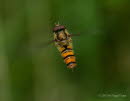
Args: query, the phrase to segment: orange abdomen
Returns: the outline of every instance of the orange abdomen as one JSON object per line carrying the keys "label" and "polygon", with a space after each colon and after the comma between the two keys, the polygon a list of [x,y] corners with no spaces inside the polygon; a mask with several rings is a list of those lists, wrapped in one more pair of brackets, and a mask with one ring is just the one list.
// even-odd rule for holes
{"label": "orange abdomen", "polygon": [[69,48],[65,49],[66,50],[62,51],[61,55],[64,59],[64,61],[67,65],[67,67],[71,69],[75,67],[76,65],[76,59],[74,55],[74,53],[72,49],[67,49]]}

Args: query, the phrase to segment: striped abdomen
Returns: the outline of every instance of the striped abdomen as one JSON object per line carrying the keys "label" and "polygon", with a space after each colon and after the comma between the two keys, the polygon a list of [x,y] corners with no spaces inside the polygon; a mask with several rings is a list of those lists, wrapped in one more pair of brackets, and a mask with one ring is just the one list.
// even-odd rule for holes
{"label": "striped abdomen", "polygon": [[64,59],[64,61],[67,65],[67,67],[71,69],[75,67],[76,65],[76,58],[75,58],[73,50],[69,48],[65,48],[61,53],[61,55]]}

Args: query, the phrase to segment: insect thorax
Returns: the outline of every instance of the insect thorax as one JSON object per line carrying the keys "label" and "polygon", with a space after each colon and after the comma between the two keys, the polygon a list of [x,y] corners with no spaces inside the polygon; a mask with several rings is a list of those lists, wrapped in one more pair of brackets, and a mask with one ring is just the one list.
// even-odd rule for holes
{"label": "insect thorax", "polygon": [[61,46],[66,45],[68,45],[71,40],[70,35],[66,29],[65,30],[57,31],[59,32],[54,32],[54,39],[56,43],[57,44]]}

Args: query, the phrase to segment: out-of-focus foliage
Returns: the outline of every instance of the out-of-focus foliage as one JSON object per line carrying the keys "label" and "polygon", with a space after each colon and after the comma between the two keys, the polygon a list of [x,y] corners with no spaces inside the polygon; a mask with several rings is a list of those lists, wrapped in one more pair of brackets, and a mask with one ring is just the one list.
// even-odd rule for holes
{"label": "out-of-focus foliage", "polygon": [[[102,100],[109,101],[116,101],[118,100],[123,101],[127,100],[129,88],[130,78],[130,39],[130,0],[0,0],[0,101],[98,101]],[[70,33],[77,34],[81,35],[73,38],[74,48],[77,59],[78,64],[77,69],[73,72],[67,69],[63,61],[54,44],[52,44],[45,48],[42,48],[47,41],[53,40],[53,36],[52,29],[55,23],[59,22],[67,27]]]}

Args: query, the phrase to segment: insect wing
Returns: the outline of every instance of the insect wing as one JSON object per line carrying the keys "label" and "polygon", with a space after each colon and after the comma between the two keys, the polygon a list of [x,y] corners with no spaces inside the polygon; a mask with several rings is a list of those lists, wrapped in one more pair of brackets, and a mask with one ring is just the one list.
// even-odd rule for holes
{"label": "insect wing", "polygon": [[32,47],[31,49],[34,54],[41,52],[42,50],[46,48],[55,41],[53,40],[51,41],[47,41],[49,42],[39,44]]}

